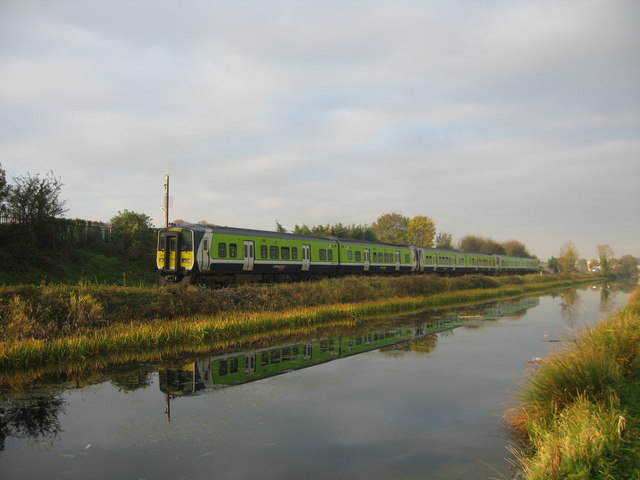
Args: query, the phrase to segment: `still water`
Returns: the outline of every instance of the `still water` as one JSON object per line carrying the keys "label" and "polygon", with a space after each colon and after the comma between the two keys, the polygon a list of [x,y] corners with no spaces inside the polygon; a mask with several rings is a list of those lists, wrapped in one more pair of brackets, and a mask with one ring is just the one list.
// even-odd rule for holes
{"label": "still water", "polygon": [[35,382],[4,374],[0,399],[0,478],[5,479],[301,479],[327,478],[350,479],[474,479],[511,478],[510,439],[501,417],[516,387],[536,359],[557,348],[571,331],[593,324],[625,303],[631,288],[597,286],[440,312],[395,318],[325,333],[322,338],[303,338],[194,358],[178,359],[162,364],[127,364],[82,375],[42,376]]}

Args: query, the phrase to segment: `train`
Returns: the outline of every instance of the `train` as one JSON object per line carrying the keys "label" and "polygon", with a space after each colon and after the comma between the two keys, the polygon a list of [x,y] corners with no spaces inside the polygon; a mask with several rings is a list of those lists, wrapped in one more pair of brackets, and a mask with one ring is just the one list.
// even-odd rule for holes
{"label": "train", "polygon": [[215,283],[264,282],[289,281],[355,274],[393,275],[434,273],[449,274],[526,274],[539,272],[540,266],[538,259],[510,256],[475,253],[334,237],[306,235],[203,224],[176,224],[159,230],[157,240],[156,265],[160,283],[177,283],[186,285],[209,280]]}

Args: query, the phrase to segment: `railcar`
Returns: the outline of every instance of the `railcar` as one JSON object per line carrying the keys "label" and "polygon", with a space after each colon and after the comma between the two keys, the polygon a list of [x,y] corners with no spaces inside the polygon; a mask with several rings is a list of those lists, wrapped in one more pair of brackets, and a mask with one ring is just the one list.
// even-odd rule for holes
{"label": "railcar", "polygon": [[382,274],[433,273],[451,274],[480,273],[486,274],[499,273],[521,274],[537,272],[539,268],[538,260],[500,255],[492,255],[347,239],[318,236],[312,236],[200,224],[179,224],[158,231],[156,261],[157,271],[162,282],[190,284],[199,279],[210,278],[217,282],[230,283],[241,281],[278,281],[347,274]]}

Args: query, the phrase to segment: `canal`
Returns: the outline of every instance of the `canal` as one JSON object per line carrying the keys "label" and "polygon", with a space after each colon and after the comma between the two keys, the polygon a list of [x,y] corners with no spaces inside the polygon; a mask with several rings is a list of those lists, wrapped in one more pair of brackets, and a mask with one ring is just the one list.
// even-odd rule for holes
{"label": "canal", "polygon": [[37,376],[2,374],[0,398],[0,477],[6,479],[205,479],[301,479],[329,478],[352,479],[470,479],[511,478],[510,436],[501,419],[517,385],[538,360],[559,347],[570,332],[595,323],[624,304],[632,287],[611,285],[564,290],[550,294],[375,321],[359,327],[341,327],[318,338],[299,338],[249,345],[244,349],[185,358],[175,357],[160,364],[127,362],[97,369]]}

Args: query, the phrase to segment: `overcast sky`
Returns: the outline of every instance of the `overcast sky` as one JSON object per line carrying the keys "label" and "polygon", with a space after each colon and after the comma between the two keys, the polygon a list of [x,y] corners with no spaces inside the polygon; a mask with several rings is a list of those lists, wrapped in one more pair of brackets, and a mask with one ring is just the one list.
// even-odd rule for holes
{"label": "overcast sky", "polygon": [[454,242],[470,233],[502,241],[518,239],[543,260],[556,255],[567,241],[574,241],[580,257],[594,258],[597,244],[610,244],[616,255],[640,255],[640,4],[637,0],[530,0],[258,1],[0,0],[0,160],[8,178],[51,171],[61,179],[69,217],[105,221],[125,209],[149,215],[157,226],[163,226],[162,206],[164,173],[170,173],[173,204],[169,218],[272,230],[277,221],[290,230],[297,224],[370,224],[385,212],[430,216],[439,230],[453,234]]}

